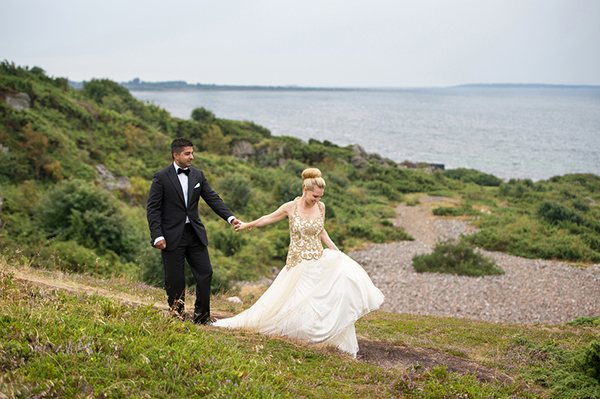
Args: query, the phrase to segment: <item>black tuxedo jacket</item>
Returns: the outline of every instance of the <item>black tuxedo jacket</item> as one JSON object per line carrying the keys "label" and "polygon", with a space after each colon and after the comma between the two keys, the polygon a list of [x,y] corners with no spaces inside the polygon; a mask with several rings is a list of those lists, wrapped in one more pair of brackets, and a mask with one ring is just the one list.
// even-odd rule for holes
{"label": "black tuxedo jacket", "polygon": [[198,215],[198,204],[200,196],[206,202],[217,215],[226,220],[233,215],[216,192],[212,190],[204,174],[201,170],[190,167],[190,173],[188,177],[188,204],[186,208],[182,187],[175,168],[173,164],[155,173],[152,182],[147,201],[147,216],[153,245],[156,238],[162,236],[166,239],[166,251],[171,251],[176,249],[181,239],[185,225],[187,216],[196,234],[204,245],[209,245],[205,227]]}

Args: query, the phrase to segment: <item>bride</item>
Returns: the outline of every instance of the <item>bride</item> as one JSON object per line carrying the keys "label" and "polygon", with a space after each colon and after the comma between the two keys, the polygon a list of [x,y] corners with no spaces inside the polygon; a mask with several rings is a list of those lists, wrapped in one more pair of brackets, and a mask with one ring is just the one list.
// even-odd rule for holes
{"label": "bride", "polygon": [[[359,349],[353,324],[365,314],[379,308],[385,296],[375,286],[360,265],[339,250],[328,235],[324,227],[325,205],[320,201],[324,194],[325,182],[318,169],[310,168],[301,172],[304,179],[302,196],[284,204],[274,212],[251,222],[238,224],[236,230],[249,230],[254,227],[262,227],[289,217],[290,243],[286,264],[269,288],[252,307],[234,317],[218,320],[213,326],[240,329],[271,335],[285,336],[304,343],[334,346],[355,356]],[[329,248],[324,250],[321,241]]]}

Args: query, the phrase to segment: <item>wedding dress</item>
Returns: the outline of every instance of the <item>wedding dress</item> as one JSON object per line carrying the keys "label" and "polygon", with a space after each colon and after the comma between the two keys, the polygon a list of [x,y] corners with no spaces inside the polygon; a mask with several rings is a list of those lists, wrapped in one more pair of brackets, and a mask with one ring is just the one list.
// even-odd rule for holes
{"label": "wedding dress", "polygon": [[324,227],[323,214],[320,203],[321,217],[312,220],[297,214],[297,201],[295,201],[294,214],[289,218],[290,236],[290,244],[286,264],[269,288],[254,305],[245,311],[231,318],[218,320],[213,326],[241,329],[268,335],[285,336],[304,343],[334,346],[355,356],[359,350],[354,327],[354,322],[367,313],[379,308],[384,298],[380,290],[375,287],[367,274],[360,265],[343,253],[328,249],[323,250],[319,235]]}

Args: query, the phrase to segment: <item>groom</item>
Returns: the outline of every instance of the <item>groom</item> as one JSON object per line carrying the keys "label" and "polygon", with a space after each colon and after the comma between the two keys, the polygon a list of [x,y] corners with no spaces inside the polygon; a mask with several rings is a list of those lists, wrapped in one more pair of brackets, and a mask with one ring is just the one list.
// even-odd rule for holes
{"label": "groom", "polygon": [[210,300],[212,273],[213,273],[207,248],[208,242],[205,227],[198,215],[198,204],[200,196],[210,206],[215,213],[235,227],[240,223],[217,194],[211,188],[203,172],[199,169],[191,168],[191,164],[194,158],[192,141],[184,138],[176,138],[171,145],[171,152],[174,163],[154,174],[147,201],[147,215],[153,246],[161,250],[168,301],[172,314],[182,318],[185,301],[185,288],[184,265],[187,258],[196,282],[196,298],[193,323],[206,324],[210,322]]}

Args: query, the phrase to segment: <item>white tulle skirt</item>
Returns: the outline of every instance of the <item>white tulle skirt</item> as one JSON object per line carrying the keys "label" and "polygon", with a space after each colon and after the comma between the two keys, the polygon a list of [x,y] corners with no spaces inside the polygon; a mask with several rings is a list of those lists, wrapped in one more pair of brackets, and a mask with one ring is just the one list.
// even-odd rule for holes
{"label": "white tulle skirt", "polygon": [[378,309],[384,299],[383,293],[375,287],[367,274],[360,265],[342,252],[325,249],[322,257],[318,260],[304,261],[289,269],[283,268],[269,288],[251,308],[231,318],[218,320],[214,325],[218,327],[241,329],[268,335],[285,336],[305,343],[330,345],[356,356],[358,345],[353,324],[362,316],[371,311]]}

